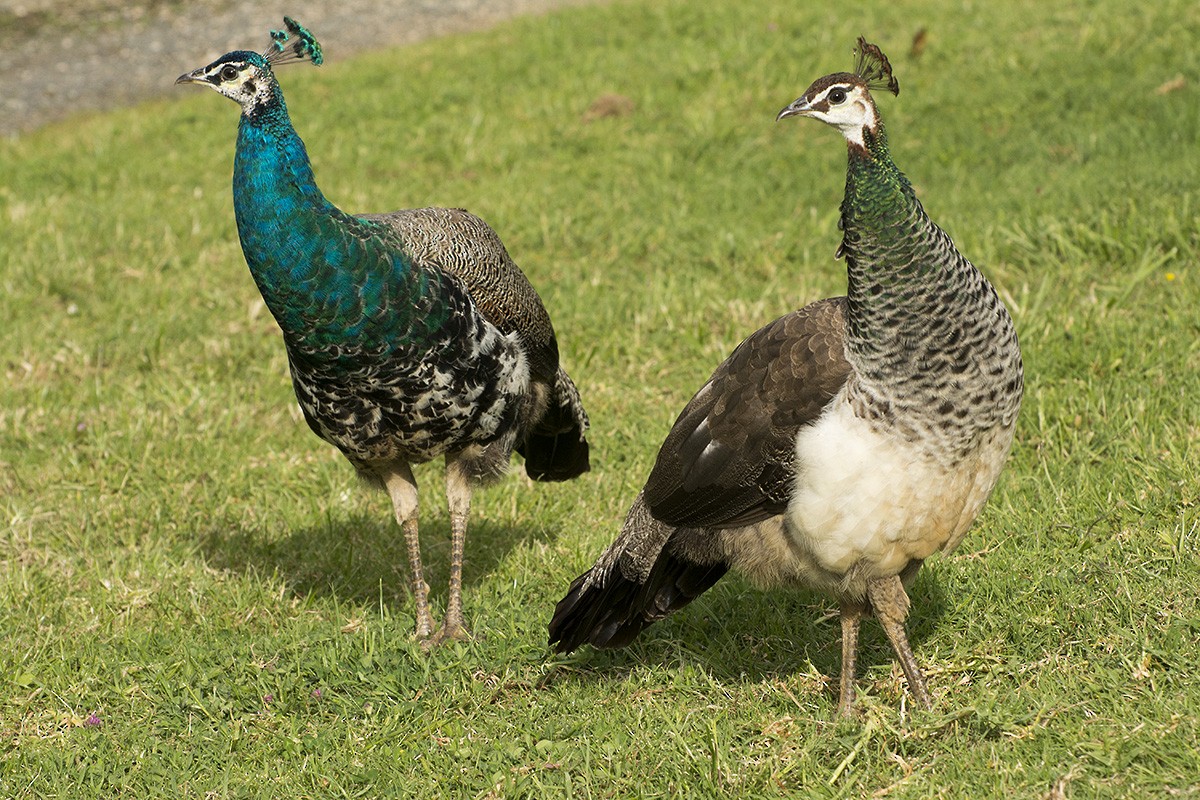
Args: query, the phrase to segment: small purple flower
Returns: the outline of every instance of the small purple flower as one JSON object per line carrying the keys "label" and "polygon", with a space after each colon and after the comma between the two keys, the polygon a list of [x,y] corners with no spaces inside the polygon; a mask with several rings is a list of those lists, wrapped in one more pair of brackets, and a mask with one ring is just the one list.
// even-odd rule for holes
{"label": "small purple flower", "polygon": [[95,712],[93,712],[84,720],[83,725],[86,727],[100,727],[103,723],[102,718]]}
{"label": "small purple flower", "polygon": [[273,694],[267,694],[262,697],[264,704],[269,705],[274,701]]}
{"label": "small purple flower", "polygon": [[314,699],[318,699],[318,700],[322,698],[323,694],[320,688],[314,688],[311,693],[311,695]]}

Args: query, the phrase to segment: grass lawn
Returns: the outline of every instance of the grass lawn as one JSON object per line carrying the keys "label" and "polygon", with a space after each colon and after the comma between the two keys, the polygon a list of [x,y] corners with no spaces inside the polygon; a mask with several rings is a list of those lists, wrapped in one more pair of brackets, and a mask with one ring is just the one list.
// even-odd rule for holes
{"label": "grass lawn", "polygon": [[[1192,0],[976,3],[906,0],[835,10],[812,2],[641,0],[510,22],[488,31],[281,73],[290,109],[327,197],[350,212],[428,205],[466,206],[492,223],[545,299],[592,418],[593,472],[567,485],[531,485],[520,470],[476,497],[467,548],[465,609],[478,640],[424,656],[413,642],[403,544],[385,497],[359,488],[350,467],[299,419],[279,335],[240,256],[229,189],[238,109],[213,93],[181,88],[169,101],[51,126],[0,148],[0,797],[135,797],[1200,797],[1200,50],[1200,12]],[[889,53],[903,91],[880,101],[895,155],[932,215],[999,287],[1019,325],[1028,385],[1012,459],[991,502],[958,552],[929,562],[915,585],[912,638],[936,700],[932,714],[908,709],[902,676],[877,625],[865,624],[859,721],[835,721],[840,628],[830,599],[814,594],[763,593],[732,577],[622,651],[548,655],[544,630],[555,602],[612,538],[676,413],[718,362],[749,332],[791,308],[845,291],[844,265],[833,260],[846,154],[838,133],[810,120],[774,124],[774,114],[821,74],[848,69],[859,32]],[[422,468],[424,548],[437,607],[444,603],[449,529],[438,463]],[[259,47],[274,15],[233,43]]]}

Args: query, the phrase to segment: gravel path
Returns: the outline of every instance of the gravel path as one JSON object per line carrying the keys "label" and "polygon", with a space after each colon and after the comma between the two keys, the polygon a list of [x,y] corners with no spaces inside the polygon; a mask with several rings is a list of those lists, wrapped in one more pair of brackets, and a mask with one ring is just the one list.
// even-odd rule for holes
{"label": "gravel path", "polygon": [[[171,92],[176,76],[233,49],[263,49],[269,29],[282,27],[281,11],[215,0],[134,0],[0,0],[0,136],[15,136],[82,110],[102,110],[129,104]],[[337,61],[363,50],[389,47],[449,33],[486,27],[506,18],[588,3],[596,0],[343,0],[337,3],[290,0],[286,12],[317,33],[329,60]]]}

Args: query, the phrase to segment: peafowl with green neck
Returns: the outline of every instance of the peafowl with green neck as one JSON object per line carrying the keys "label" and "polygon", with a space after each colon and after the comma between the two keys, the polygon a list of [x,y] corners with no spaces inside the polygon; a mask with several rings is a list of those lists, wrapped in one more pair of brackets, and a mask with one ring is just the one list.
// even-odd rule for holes
{"label": "peafowl with green neck", "polygon": [[[288,17],[265,52],[235,51],[178,78],[177,83],[206,85],[241,106],[233,180],[234,205],[239,239],[252,276],[283,334],[294,390],[307,423],[318,436],[337,447],[366,481],[386,489],[406,541],[418,639],[424,647],[468,636],[462,608],[462,566],[472,490],[505,474],[514,450],[523,455],[528,476],[539,481],[563,481],[589,470],[588,420],[575,385],[561,366],[553,325],[538,295],[488,224],[461,209],[427,208],[351,216],[332,205],[317,186],[303,142],[293,127],[274,69],[286,63],[323,63],[322,48],[310,32]],[[418,492],[411,465],[444,457],[451,530],[449,589],[444,622],[435,633],[418,539]]]}
{"label": "peafowl with green neck", "polygon": [[589,571],[575,580],[550,621],[550,643],[563,652],[580,646],[619,647],[631,642],[645,627],[688,604],[733,568],[765,587],[809,586],[832,594],[839,605],[843,636],[839,711],[850,715],[854,698],[859,620],[873,612],[893,646],[916,702],[929,709],[932,699],[905,632],[910,603],[906,590],[927,557],[957,547],[992,492],[1010,449],[1023,390],[1022,358],[1012,319],[993,287],[928,216],[892,157],[871,89],[899,92],[890,64],[879,48],[859,38],[856,70],[821,77],[777,116],[814,118],[838,129],[847,141],[848,165],[838,253],[847,263],[848,296],[818,301],[771,322],[741,343],[685,407],[661,447],[648,480],[629,511],[619,536]]}

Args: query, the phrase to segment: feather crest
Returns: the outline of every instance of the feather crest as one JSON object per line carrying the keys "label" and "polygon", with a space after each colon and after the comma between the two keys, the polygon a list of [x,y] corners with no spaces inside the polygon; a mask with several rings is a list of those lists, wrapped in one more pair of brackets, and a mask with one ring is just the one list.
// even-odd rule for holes
{"label": "feather crest", "polygon": [[890,62],[878,46],[867,42],[864,37],[859,36],[855,50],[855,72],[863,81],[869,89],[890,91],[894,95],[899,95],[899,87],[897,79],[893,76]]}
{"label": "feather crest", "polygon": [[323,54],[321,46],[312,33],[293,19],[285,16],[284,19],[285,29],[270,31],[271,43],[262,55],[272,67],[297,61],[311,60],[316,67],[323,63]]}

